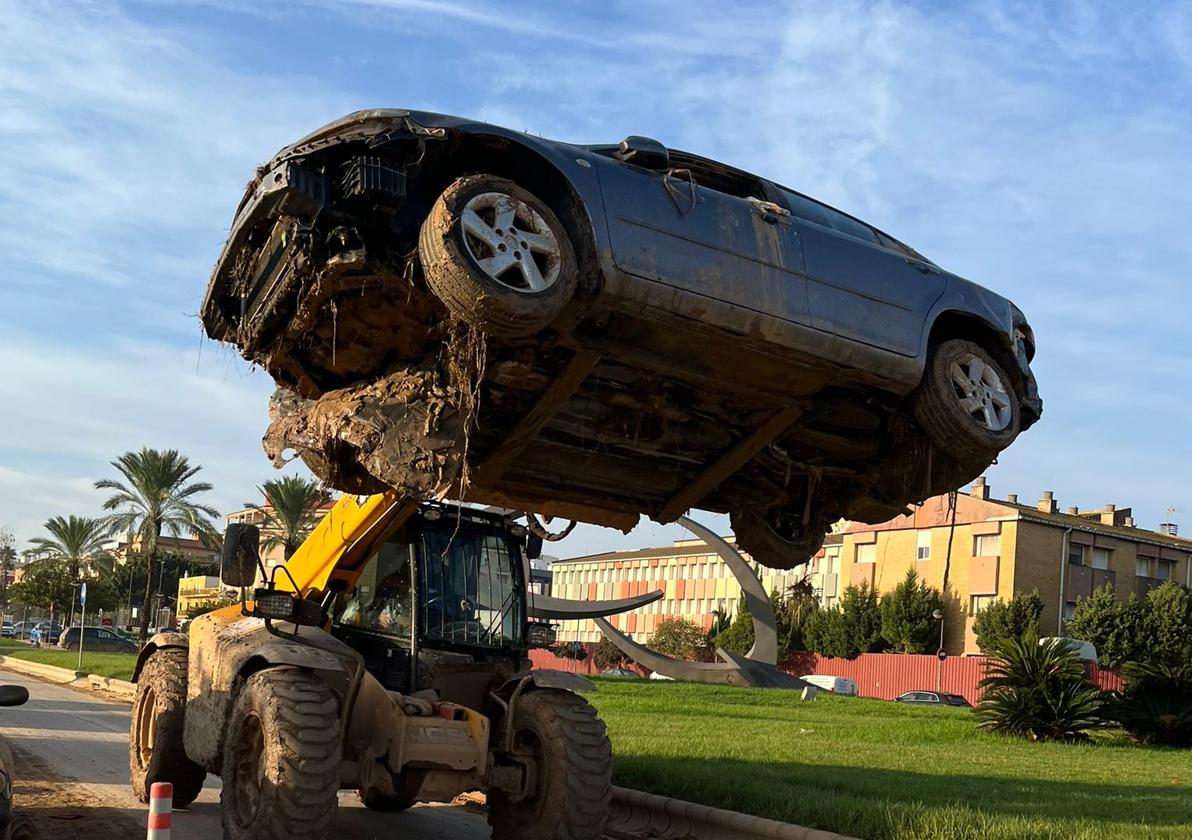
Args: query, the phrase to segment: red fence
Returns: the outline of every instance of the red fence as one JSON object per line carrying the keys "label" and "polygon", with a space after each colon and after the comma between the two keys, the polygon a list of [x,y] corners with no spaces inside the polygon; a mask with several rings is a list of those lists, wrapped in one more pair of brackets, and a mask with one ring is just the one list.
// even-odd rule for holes
{"label": "red fence", "polygon": [[[853,660],[826,658],[810,653],[796,653],[781,664],[781,669],[796,676],[809,674],[826,675],[848,678],[856,682],[860,696],[890,700],[909,690],[937,690],[937,682],[942,682],[942,691],[961,695],[974,704],[980,697],[979,684],[986,658],[981,656],[952,656],[941,662],[932,655],[864,654]],[[560,670],[582,674],[597,673],[594,661],[594,645],[585,643],[586,659],[580,660],[558,658],[548,651],[538,650],[530,652],[534,667]],[[1090,678],[1095,685],[1106,691],[1120,690],[1122,686],[1121,676],[1115,671],[1089,665]]]}

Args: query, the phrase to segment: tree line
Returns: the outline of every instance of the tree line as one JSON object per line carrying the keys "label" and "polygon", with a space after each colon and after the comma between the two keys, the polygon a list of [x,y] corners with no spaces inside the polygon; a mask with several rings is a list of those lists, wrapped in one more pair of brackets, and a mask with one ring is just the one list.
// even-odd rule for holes
{"label": "tree line", "polygon": [[[109,492],[98,516],[56,515],[44,522],[45,535],[31,539],[20,581],[7,587],[7,572],[16,565],[15,542],[7,529],[0,529],[0,603],[9,608],[29,607],[49,610],[66,617],[78,601],[79,585],[86,581],[88,613],[139,598],[139,635],[142,643],[147,639],[154,596],[158,593],[177,593],[178,580],[187,574],[213,572],[217,564],[176,552],[162,537],[194,538],[217,554],[221,548],[221,535],[215,523],[220,514],[202,499],[214,487],[197,478],[202,469],[176,450],[144,449],[124,453],[110,463],[116,476],[95,481],[95,489]],[[318,508],[330,498],[328,492],[316,481],[293,475],[264,482],[259,489],[268,503],[264,508],[263,549],[279,547],[288,560],[313,528]],[[140,550],[124,552],[120,562],[105,546],[115,537],[123,537]]]}

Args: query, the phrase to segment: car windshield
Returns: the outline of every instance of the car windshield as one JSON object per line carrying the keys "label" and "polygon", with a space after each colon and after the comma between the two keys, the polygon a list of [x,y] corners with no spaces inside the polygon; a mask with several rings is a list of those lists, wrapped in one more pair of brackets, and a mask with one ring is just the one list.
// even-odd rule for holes
{"label": "car windshield", "polygon": [[501,647],[520,643],[524,621],[522,614],[522,599],[517,596],[514,573],[514,558],[506,541],[495,535],[470,532],[467,528],[442,532],[428,532],[421,537],[423,555],[419,622],[425,638],[455,643]]}
{"label": "car windshield", "polygon": [[968,705],[968,701],[962,696],[954,694],[943,695],[947,704],[964,706]]}

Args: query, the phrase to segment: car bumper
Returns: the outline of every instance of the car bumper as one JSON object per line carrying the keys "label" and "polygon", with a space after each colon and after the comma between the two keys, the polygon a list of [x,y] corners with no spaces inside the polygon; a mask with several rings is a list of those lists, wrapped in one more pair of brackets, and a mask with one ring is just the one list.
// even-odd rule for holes
{"label": "car bumper", "polygon": [[[405,176],[366,153],[372,143],[415,138],[442,139],[446,129],[432,124],[454,125],[463,122],[454,118],[401,110],[360,111],[329,124],[279,152],[250,182],[238,207],[231,228],[212,273],[200,313],[207,335],[216,340],[235,340],[245,351],[260,345],[270,325],[269,306],[284,297],[296,283],[294,260],[300,259],[300,235],[330,206],[333,199],[354,188],[382,191],[399,200],[404,196]],[[347,169],[331,174],[322,170],[317,159],[323,152],[350,144],[360,144],[360,154]],[[253,241],[253,249],[243,247]]]}

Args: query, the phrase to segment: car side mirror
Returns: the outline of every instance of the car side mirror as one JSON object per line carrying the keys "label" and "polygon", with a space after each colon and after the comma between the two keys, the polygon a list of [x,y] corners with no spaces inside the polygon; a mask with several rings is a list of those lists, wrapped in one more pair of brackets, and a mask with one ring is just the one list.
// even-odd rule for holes
{"label": "car side mirror", "polygon": [[29,698],[29,693],[26,687],[18,685],[0,685],[0,707],[6,707],[19,706],[25,704]]}
{"label": "car side mirror", "polygon": [[260,532],[258,526],[242,523],[232,523],[227,526],[223,543],[221,570],[221,579],[224,584],[234,587],[247,587],[254,583],[260,563]]}
{"label": "car side mirror", "polygon": [[646,169],[664,171],[670,168],[669,151],[663,144],[656,140],[646,137],[631,135],[622,140],[615,155],[618,160]]}

